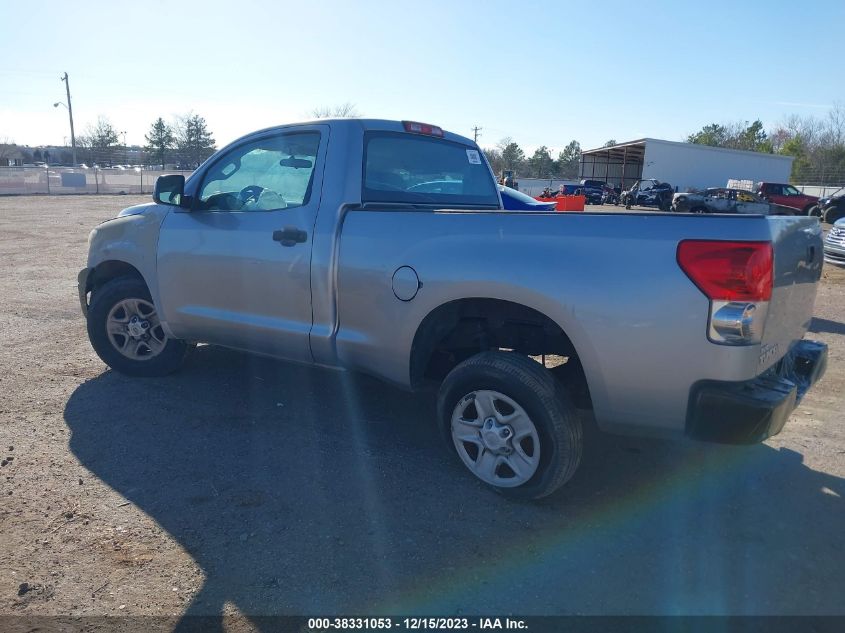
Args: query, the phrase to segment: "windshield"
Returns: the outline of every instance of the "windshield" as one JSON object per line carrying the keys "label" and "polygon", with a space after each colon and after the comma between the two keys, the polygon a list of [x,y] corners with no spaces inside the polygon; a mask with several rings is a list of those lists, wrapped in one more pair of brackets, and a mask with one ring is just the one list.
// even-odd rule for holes
{"label": "windshield", "polygon": [[404,133],[372,133],[366,134],[362,202],[380,202],[422,204],[435,204],[439,206],[469,206],[499,208],[499,199],[490,170],[480,151],[463,144],[434,137]]}

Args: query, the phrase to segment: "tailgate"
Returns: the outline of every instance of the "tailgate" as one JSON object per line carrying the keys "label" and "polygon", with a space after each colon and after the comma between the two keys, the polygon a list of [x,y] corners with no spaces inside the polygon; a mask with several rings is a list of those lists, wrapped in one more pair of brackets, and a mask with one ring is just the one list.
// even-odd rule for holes
{"label": "tailgate", "polygon": [[774,255],[774,283],[761,346],[759,370],[764,370],[781,358],[796,340],[800,340],[808,329],[813,312],[815,298],[822,267],[822,227],[816,218],[804,217],[769,217],[767,219],[770,229]]}

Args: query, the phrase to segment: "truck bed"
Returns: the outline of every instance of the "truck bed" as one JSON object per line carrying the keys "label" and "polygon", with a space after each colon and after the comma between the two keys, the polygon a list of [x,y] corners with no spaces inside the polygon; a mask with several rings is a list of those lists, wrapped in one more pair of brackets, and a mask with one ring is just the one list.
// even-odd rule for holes
{"label": "truck bed", "polygon": [[[587,376],[597,421],[603,429],[622,431],[682,432],[690,388],[701,379],[741,381],[753,378],[778,361],[807,330],[821,268],[821,229],[815,218],[645,213],[540,214],[479,211],[352,210],[344,218],[337,269],[339,323],[335,347],[342,362],[406,386],[411,385],[407,362],[417,325],[436,307],[466,297],[493,298],[529,306],[552,318],[572,340]],[[772,241],[775,259],[774,287],[762,345],[736,347],[714,344],[707,339],[708,300],[676,264],[677,246],[682,239],[726,240]],[[395,301],[390,278],[402,265],[414,268],[423,286],[413,301]]]}

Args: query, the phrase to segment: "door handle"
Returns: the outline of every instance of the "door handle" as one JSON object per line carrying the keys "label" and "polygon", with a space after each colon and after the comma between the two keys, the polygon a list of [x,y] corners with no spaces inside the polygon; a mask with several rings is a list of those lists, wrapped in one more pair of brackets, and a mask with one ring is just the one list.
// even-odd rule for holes
{"label": "door handle", "polygon": [[293,227],[286,227],[281,230],[275,230],[272,235],[272,239],[279,242],[284,246],[293,246],[297,244],[306,242],[307,238],[307,232]]}

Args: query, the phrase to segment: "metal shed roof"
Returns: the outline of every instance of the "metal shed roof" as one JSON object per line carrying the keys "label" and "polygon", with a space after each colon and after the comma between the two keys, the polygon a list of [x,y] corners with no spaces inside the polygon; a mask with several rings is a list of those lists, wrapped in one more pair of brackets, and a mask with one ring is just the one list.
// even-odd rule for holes
{"label": "metal shed roof", "polygon": [[611,146],[582,151],[582,156],[589,155],[609,163],[622,162],[624,161],[634,163],[643,161],[646,147],[647,141],[652,141],[657,139],[644,138]]}
{"label": "metal shed roof", "polygon": [[631,163],[644,158],[647,143],[655,143],[663,145],[670,145],[689,150],[698,151],[702,150],[706,151],[721,152],[737,155],[742,154],[758,158],[762,155],[775,160],[792,161],[791,157],[746,150],[710,146],[679,141],[672,141],[647,137],[607,147],[598,148],[582,151],[582,155],[587,155],[610,160],[616,159],[620,160],[626,156]]}

